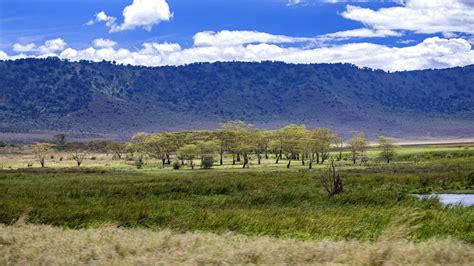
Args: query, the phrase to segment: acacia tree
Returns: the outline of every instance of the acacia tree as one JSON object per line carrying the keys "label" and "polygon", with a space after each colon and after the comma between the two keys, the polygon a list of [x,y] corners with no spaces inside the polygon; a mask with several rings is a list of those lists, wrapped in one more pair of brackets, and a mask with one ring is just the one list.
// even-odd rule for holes
{"label": "acacia tree", "polygon": [[144,157],[147,152],[147,145],[146,140],[147,134],[145,133],[136,133],[132,138],[131,142],[126,145],[126,149],[132,156],[134,160],[135,164],[135,165],[139,170],[144,164]]}
{"label": "acacia tree", "polygon": [[344,146],[344,140],[340,137],[338,137],[336,136],[333,141],[335,145],[336,149],[338,152],[337,161],[343,160],[342,159],[342,154]]}
{"label": "acacia tree", "polygon": [[277,130],[277,136],[281,145],[281,151],[287,156],[288,160],[287,168],[290,168],[292,160],[298,156],[300,152],[300,142],[303,137],[307,131],[304,125],[289,125]]}
{"label": "acacia tree", "polygon": [[377,140],[378,144],[381,149],[381,153],[380,155],[388,164],[395,156],[395,147],[393,139],[382,136],[379,136]]}
{"label": "acacia tree", "polygon": [[[215,132],[214,135],[214,139],[215,137],[217,144],[218,142],[218,147],[219,159],[220,165],[223,165],[223,161],[224,153],[227,152],[231,152],[233,147],[233,145],[235,142],[235,131],[227,129],[221,128],[221,129]],[[234,165],[235,163],[235,159],[233,163]]]}
{"label": "acacia tree", "polygon": [[40,163],[41,165],[41,167],[45,167],[45,160],[48,154],[52,149],[54,146],[53,144],[47,143],[35,143],[32,145],[33,151],[33,152]]}
{"label": "acacia tree", "polygon": [[216,152],[218,149],[218,144],[217,144],[213,141],[198,141],[196,145],[198,150],[198,152],[200,159],[201,163],[200,165],[202,169],[204,166],[204,162],[206,158],[210,160],[214,160],[214,156]]}
{"label": "acacia tree", "polygon": [[66,145],[66,134],[62,133],[60,133],[53,136],[53,142],[55,146],[56,149],[61,151],[62,149],[63,151]]}
{"label": "acacia tree", "polygon": [[348,147],[351,153],[353,163],[355,164],[357,159],[360,157],[362,157],[367,149],[368,145],[368,142],[364,135],[364,133],[360,132],[353,132],[353,136],[352,137],[348,142]]}
{"label": "acacia tree", "polygon": [[87,152],[84,150],[82,150],[78,149],[71,153],[71,158],[76,161],[78,167],[80,167],[83,161],[86,157],[87,156]]}
{"label": "acacia tree", "polygon": [[243,168],[249,168],[249,155],[252,151],[256,149],[255,143],[256,139],[258,136],[258,131],[251,129],[242,129],[238,131],[237,132],[236,140],[237,146],[236,144],[236,149],[238,153],[242,154],[243,160]]}
{"label": "acacia tree", "polygon": [[194,159],[198,156],[199,152],[197,145],[193,144],[189,144],[181,147],[177,150],[177,155],[184,160],[187,160],[191,168],[194,169],[194,162],[193,164]]}
{"label": "acacia tree", "polygon": [[226,144],[228,152],[232,154],[233,160],[233,164],[234,166],[236,161],[240,161],[240,157],[241,153],[239,151],[239,132],[251,129],[254,126],[241,120],[235,120],[233,121],[229,121],[221,124],[221,129],[223,136],[227,138]]}
{"label": "acacia tree", "polygon": [[115,155],[117,159],[122,159],[123,154],[126,152],[126,147],[124,144],[115,142],[113,141],[109,141],[111,142],[107,142],[106,147],[107,150]]}
{"label": "acacia tree", "polygon": [[262,130],[258,130],[253,132],[253,143],[255,147],[255,152],[257,156],[257,160],[259,165],[261,164],[262,154],[263,152],[265,155],[265,159],[268,159],[268,149],[270,141],[270,135],[268,131]]}

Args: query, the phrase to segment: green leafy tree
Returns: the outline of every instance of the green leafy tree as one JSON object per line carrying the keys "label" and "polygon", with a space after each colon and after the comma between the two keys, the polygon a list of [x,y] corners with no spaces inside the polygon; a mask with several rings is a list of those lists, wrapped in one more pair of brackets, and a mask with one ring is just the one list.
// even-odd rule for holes
{"label": "green leafy tree", "polygon": [[212,141],[198,141],[196,145],[198,150],[198,152],[200,159],[201,163],[201,167],[205,166],[204,165],[204,158],[207,158],[207,160],[211,160],[208,158],[212,157],[213,159],[216,152],[218,149],[218,145],[216,142]]}
{"label": "green leafy tree", "polygon": [[365,138],[364,133],[360,132],[353,132],[353,136],[352,137],[348,142],[347,144],[349,149],[351,153],[353,163],[355,164],[357,160],[357,159],[361,158],[362,159],[365,155],[365,153],[368,147],[368,140]]}
{"label": "green leafy tree", "polygon": [[288,159],[287,169],[290,168],[292,160],[298,156],[301,151],[301,147],[300,143],[304,136],[307,131],[305,125],[289,125],[277,130],[276,135],[278,139],[282,153],[284,153]]}
{"label": "green leafy tree", "polygon": [[395,145],[393,139],[382,136],[379,136],[377,140],[380,150],[381,148],[381,152],[380,156],[388,163],[395,157]]}
{"label": "green leafy tree", "polygon": [[178,156],[184,160],[187,160],[191,168],[194,169],[194,165],[193,161],[199,156],[199,150],[197,145],[193,144],[188,144],[178,148],[177,153]]}

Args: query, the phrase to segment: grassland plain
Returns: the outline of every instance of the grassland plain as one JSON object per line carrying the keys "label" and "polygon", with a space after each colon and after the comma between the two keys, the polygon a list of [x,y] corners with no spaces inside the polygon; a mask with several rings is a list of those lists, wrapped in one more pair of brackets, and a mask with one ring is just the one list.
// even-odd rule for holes
{"label": "grassland plain", "polygon": [[[366,264],[376,256],[375,261],[380,261],[379,253],[385,256],[383,262],[416,263],[468,263],[473,261],[472,246],[474,242],[474,207],[442,206],[437,199],[419,200],[409,194],[448,191],[472,193],[474,189],[474,153],[471,147],[421,147],[399,148],[397,161],[390,164],[376,162],[376,150],[369,151],[370,163],[354,165],[347,161],[337,162],[345,183],[345,193],[329,198],[322,189],[318,177],[326,166],[319,166],[311,170],[295,162],[293,168],[286,169],[283,162],[277,167],[270,158],[260,166],[253,164],[249,170],[227,164],[210,170],[170,169],[159,169],[158,163],[149,162],[145,169],[137,170],[124,161],[112,161],[107,155],[94,155],[97,159],[86,162],[82,168],[58,165],[73,163],[67,160],[55,162],[45,169],[36,168],[16,169],[24,164],[12,159],[4,164],[19,166],[0,171],[0,223],[6,224],[0,230],[4,244],[0,244],[7,259],[17,258],[16,262],[21,263],[21,259],[33,258],[34,250],[47,250],[61,241],[45,242],[36,246],[26,244],[30,236],[26,233],[41,229],[52,234],[59,232],[64,242],[83,243],[80,239],[85,236],[93,247],[95,242],[90,236],[125,235],[150,233],[159,238],[164,234],[180,243],[187,237],[202,239],[222,238],[232,243],[220,243],[227,246],[210,257],[222,262],[268,262],[273,253],[296,240],[302,251],[288,247],[288,257],[276,256],[275,260],[316,263],[321,262],[349,262],[354,254],[362,256],[355,263]],[[129,260],[139,260],[140,256],[153,257],[147,250],[139,250],[125,237],[122,242],[117,239],[116,253],[140,254]],[[309,260],[305,249],[341,249],[348,254],[334,258],[327,251]],[[253,256],[244,249],[263,241],[279,243],[267,254],[257,247]],[[96,249],[90,248],[91,254],[102,260],[112,245],[104,243]],[[197,262],[202,262],[202,258],[186,249],[186,245],[177,244],[175,252],[184,252]],[[404,253],[413,254],[413,260],[398,258]],[[19,245],[31,247],[32,251],[18,251]],[[19,154],[17,160],[26,160],[27,154]],[[441,250],[443,245],[450,246],[446,254]],[[87,262],[87,257],[76,257],[81,262]],[[242,245],[242,254],[234,245]],[[422,159],[416,163],[412,161],[414,157]],[[13,235],[18,242],[9,240]],[[233,252],[234,256],[228,256],[227,252]],[[383,246],[389,250],[385,255]],[[467,260],[458,259],[467,255]]]}
{"label": "grassland plain", "polygon": [[[375,242],[347,241],[303,241],[291,239],[276,239],[268,237],[252,237],[230,233],[217,234],[198,232],[177,233],[170,230],[153,231],[142,229],[122,229],[108,226],[98,229],[71,230],[41,225],[0,226],[0,265],[78,265],[82,264],[107,265],[169,265],[184,264],[188,265],[283,264],[297,265],[305,264],[396,265],[416,264],[431,265],[472,265],[474,261],[474,246],[449,238],[445,239],[432,239],[421,242],[413,242],[400,239],[385,238]],[[395,235],[389,233],[384,235],[390,237]]]}

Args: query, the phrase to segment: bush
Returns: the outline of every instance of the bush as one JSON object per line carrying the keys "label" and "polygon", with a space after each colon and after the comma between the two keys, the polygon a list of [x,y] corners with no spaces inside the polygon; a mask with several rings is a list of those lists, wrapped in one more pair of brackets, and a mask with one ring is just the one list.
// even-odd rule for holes
{"label": "bush", "polygon": [[179,161],[174,161],[172,165],[173,169],[178,170],[181,168],[181,165]]}
{"label": "bush", "polygon": [[5,147],[8,145],[6,143],[0,140],[0,147]]}
{"label": "bush", "polygon": [[98,159],[94,156],[93,156],[89,159],[94,160]]}
{"label": "bush", "polygon": [[202,162],[202,168],[207,169],[213,168],[212,167],[214,163],[214,157],[211,155],[205,155],[204,157],[203,155]]}
{"label": "bush", "polygon": [[140,158],[136,158],[134,161],[135,165],[137,169],[141,169],[143,166],[144,165],[143,158],[139,157]]}

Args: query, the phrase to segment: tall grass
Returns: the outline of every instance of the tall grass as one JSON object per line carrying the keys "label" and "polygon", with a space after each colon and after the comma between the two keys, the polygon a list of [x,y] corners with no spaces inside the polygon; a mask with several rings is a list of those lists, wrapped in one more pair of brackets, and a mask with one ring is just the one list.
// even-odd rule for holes
{"label": "tall grass", "polygon": [[314,242],[264,237],[252,237],[230,233],[217,234],[197,232],[178,233],[170,230],[154,231],[139,229],[125,230],[109,225],[98,229],[68,230],[47,226],[24,225],[18,226],[0,226],[0,265],[77,265],[82,264],[115,265],[184,264],[189,265],[220,264],[339,264],[364,265],[395,265],[418,264],[430,265],[439,264],[468,265],[474,263],[474,247],[451,238],[431,239],[420,242],[415,242],[400,238],[388,238],[373,242],[355,241],[334,241],[326,240]]}
{"label": "tall grass", "polygon": [[170,228],[179,232],[189,231],[234,232],[250,235],[265,235],[282,238],[291,237],[302,239],[326,239],[339,240],[348,239],[376,241],[394,218],[403,214],[422,213],[422,218],[419,227],[409,233],[413,241],[436,237],[452,237],[474,243],[474,208],[444,207],[435,199],[421,201],[407,194],[414,192],[441,190],[455,185],[465,189],[472,188],[472,171],[468,168],[432,168],[428,166],[419,165],[400,170],[371,168],[344,171],[345,193],[329,198],[321,188],[318,178],[319,170],[261,170],[257,169],[217,171],[213,170],[198,171],[140,172],[128,173],[86,169],[77,171],[71,170],[42,170],[37,172],[13,171],[0,172],[0,223],[13,224],[24,214],[28,223],[45,224],[70,228],[94,228],[106,223],[113,223],[120,227]]}

